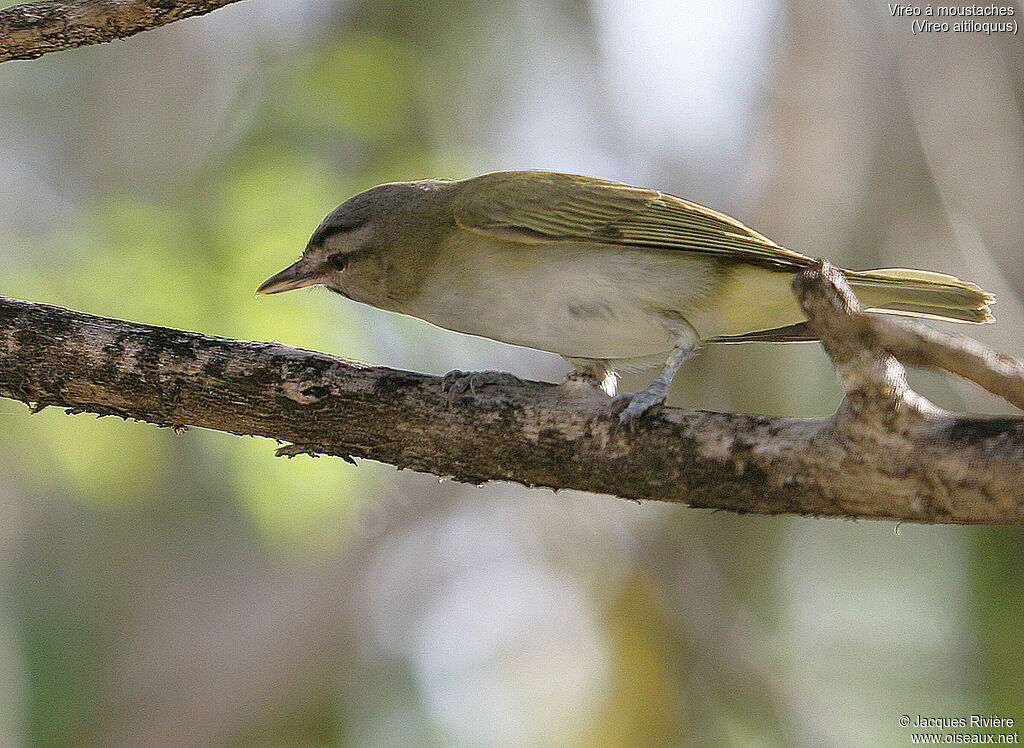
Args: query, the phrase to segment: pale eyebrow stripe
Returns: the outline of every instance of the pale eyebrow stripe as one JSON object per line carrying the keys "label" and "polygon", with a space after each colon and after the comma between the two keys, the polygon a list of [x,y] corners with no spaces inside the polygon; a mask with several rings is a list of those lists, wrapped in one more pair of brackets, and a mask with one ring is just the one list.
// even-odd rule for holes
{"label": "pale eyebrow stripe", "polygon": [[333,236],[337,234],[343,234],[350,239],[352,247],[340,246],[331,250],[332,255],[339,252],[350,255],[370,248],[364,246],[360,246],[360,241],[370,232],[371,225],[367,222],[355,228],[344,232],[336,232],[329,234],[322,240],[321,245],[325,247],[324,243]]}
{"label": "pale eyebrow stripe", "polygon": [[347,224],[330,224],[319,227],[314,233],[310,240],[310,244],[322,244],[329,238],[338,234],[351,234],[367,226],[369,221],[363,220],[357,223]]}

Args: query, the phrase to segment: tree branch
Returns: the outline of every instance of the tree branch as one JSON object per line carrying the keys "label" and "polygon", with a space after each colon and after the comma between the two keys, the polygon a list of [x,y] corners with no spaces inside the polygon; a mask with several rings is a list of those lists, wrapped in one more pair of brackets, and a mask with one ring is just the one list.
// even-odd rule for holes
{"label": "tree branch", "polygon": [[1024,518],[1024,419],[962,417],[942,411],[910,390],[894,353],[981,380],[997,394],[1020,392],[1022,365],[963,338],[927,334],[860,311],[841,274],[823,264],[796,279],[795,290],[834,363],[848,395],[836,415],[828,418],[780,418],[662,408],[628,429],[617,428],[607,396],[588,388],[518,380],[449,401],[437,377],[366,365],[276,343],[238,341],[82,314],[51,306],[0,297],[0,394],[40,408],[48,406],[142,420],[165,426],[195,426],[289,442],[282,452],[367,458],[472,483],[498,480],[599,492],[631,499],[655,499],[744,512],[808,514],[961,523],[1021,523]]}
{"label": "tree branch", "polygon": [[206,13],[239,0],[48,0],[19,5],[0,10],[0,62],[19,59],[33,59],[49,52],[60,51],[119,39],[182,19]]}

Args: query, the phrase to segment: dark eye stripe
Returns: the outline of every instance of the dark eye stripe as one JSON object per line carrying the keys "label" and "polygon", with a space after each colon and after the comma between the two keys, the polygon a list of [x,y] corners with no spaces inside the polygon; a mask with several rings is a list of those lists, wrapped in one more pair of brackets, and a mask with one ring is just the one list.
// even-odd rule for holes
{"label": "dark eye stripe", "polygon": [[347,255],[343,254],[334,254],[327,258],[327,262],[332,266],[340,270],[344,270],[348,261]]}

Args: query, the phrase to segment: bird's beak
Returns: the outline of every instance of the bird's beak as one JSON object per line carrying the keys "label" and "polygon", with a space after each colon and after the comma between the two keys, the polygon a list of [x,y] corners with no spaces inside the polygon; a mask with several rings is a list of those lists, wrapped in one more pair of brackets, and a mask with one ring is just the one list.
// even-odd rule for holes
{"label": "bird's beak", "polygon": [[257,289],[256,294],[258,296],[278,293],[308,286],[317,285],[320,281],[320,276],[317,272],[308,270],[304,267],[302,259],[267,280]]}

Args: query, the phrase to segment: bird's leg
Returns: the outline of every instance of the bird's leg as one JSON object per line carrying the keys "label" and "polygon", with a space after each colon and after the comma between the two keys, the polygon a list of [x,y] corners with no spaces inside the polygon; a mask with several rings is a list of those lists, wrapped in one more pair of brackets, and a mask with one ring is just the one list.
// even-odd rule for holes
{"label": "bird's leg", "polygon": [[651,408],[664,402],[667,396],[671,384],[683,363],[694,351],[695,345],[677,345],[668,356],[665,366],[659,376],[646,388],[630,395],[622,396],[628,399],[628,404],[619,416],[619,424],[622,425],[634,420]]}
{"label": "bird's leg", "polygon": [[441,380],[441,388],[448,396],[448,404],[451,408],[457,398],[467,393],[475,396],[478,388],[495,385],[502,386],[509,386],[518,384],[521,380],[508,372],[494,371],[465,372],[458,370],[452,370],[443,376]]}

